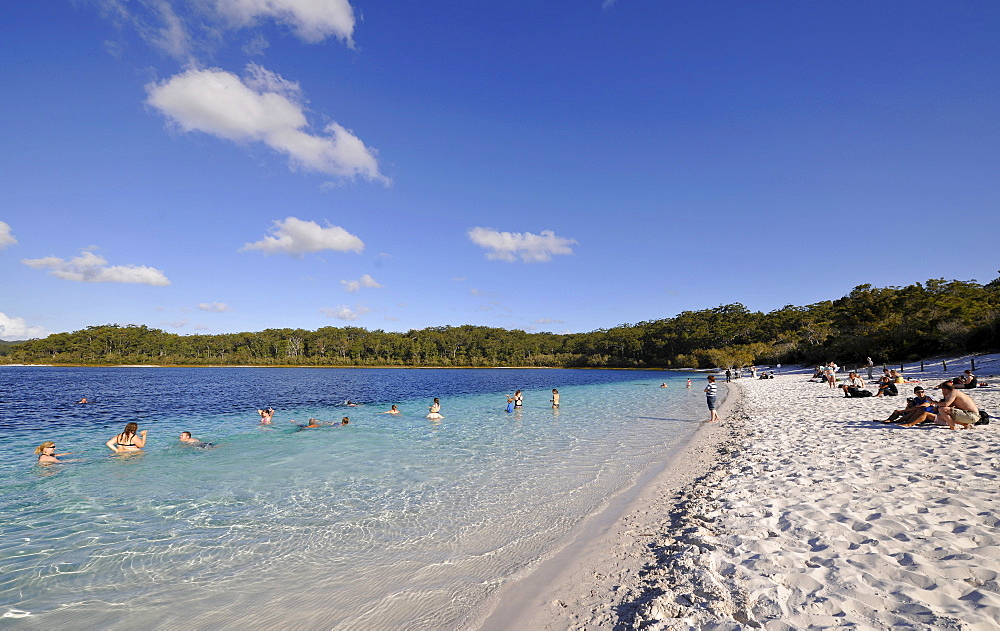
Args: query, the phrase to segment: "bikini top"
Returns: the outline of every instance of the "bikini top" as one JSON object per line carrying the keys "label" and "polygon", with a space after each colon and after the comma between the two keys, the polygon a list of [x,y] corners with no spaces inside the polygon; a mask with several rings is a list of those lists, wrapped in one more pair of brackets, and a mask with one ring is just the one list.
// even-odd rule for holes
{"label": "bikini top", "polygon": [[123,442],[125,434],[123,433],[116,436],[116,445],[121,447],[128,446],[139,448],[134,444],[134,434],[130,435],[128,439],[129,442]]}

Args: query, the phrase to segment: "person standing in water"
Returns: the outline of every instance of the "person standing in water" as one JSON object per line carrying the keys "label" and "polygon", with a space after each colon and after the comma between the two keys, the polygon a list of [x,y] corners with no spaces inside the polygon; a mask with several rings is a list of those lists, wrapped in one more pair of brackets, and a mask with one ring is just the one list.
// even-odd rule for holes
{"label": "person standing in water", "polygon": [[708,384],[704,390],[707,398],[707,404],[711,414],[710,422],[716,422],[720,419],[716,409],[717,389],[716,379],[714,375],[708,375]]}
{"label": "person standing in water", "polygon": [[144,448],[146,442],[147,430],[143,430],[137,434],[138,426],[136,422],[129,422],[125,427],[122,433],[107,441],[106,446],[116,453],[122,453],[140,451]]}
{"label": "person standing in water", "polygon": [[516,390],[513,396],[513,401],[515,410],[520,409],[523,405],[523,396],[520,390]]}
{"label": "person standing in water", "polygon": [[429,413],[426,418],[437,419],[442,418],[442,415],[440,413],[441,406],[439,398],[434,398],[433,402],[429,409]]}
{"label": "person standing in water", "polygon": [[557,389],[553,389],[552,394],[551,403],[553,408],[558,408],[560,405],[560,395]]}
{"label": "person standing in water", "polygon": [[56,454],[55,451],[56,444],[52,441],[45,441],[35,449],[38,463],[42,464],[51,463],[57,463],[62,462],[57,458],[60,456],[70,455],[71,452]]}

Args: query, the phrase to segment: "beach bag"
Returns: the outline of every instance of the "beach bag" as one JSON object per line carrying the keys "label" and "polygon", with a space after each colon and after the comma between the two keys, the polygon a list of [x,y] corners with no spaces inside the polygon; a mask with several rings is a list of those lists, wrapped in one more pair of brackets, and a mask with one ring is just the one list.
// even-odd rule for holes
{"label": "beach bag", "polygon": [[978,425],[988,425],[990,421],[990,415],[984,410],[979,411],[980,420],[973,424]]}
{"label": "beach bag", "polygon": [[864,397],[869,397],[873,396],[872,392],[868,390],[860,390],[855,396],[863,398]]}

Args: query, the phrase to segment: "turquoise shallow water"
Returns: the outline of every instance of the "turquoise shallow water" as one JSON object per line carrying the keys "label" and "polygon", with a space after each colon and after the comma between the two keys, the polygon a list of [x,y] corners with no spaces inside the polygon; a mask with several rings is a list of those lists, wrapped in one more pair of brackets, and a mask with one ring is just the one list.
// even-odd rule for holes
{"label": "turquoise shallow water", "polygon": [[[91,369],[87,369],[0,368],[0,409],[5,419],[0,481],[0,622],[26,628],[273,627],[365,629],[456,628],[498,587],[546,555],[586,516],[688,437],[707,415],[700,383],[686,391],[683,375],[636,371],[387,371],[240,369]],[[133,417],[151,433],[145,454],[116,457],[102,445]],[[54,439],[72,462],[44,467],[33,464],[33,447],[45,439]],[[350,415],[349,427],[297,431],[288,418],[331,420]],[[180,447],[175,438],[183,428],[219,446],[209,451]],[[521,385],[525,393],[525,409],[506,414],[504,394]],[[279,409],[273,426],[260,428],[254,408],[269,403]],[[425,417],[431,396],[442,396],[444,418],[434,423]],[[553,382],[560,388],[562,407],[554,411],[548,403]],[[66,402],[93,392],[94,406],[74,406]],[[404,413],[400,417],[378,414],[396,402]],[[354,409],[337,404],[347,397],[364,402]]]}

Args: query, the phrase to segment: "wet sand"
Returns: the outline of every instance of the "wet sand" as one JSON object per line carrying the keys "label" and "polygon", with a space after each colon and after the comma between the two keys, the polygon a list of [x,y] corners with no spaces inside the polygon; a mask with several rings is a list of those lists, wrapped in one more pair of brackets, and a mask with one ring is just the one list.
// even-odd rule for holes
{"label": "wet sand", "polygon": [[[904,405],[915,384],[901,385],[899,397],[850,399],[799,372],[768,380],[738,380],[722,409],[723,423],[704,425],[670,466],[610,501],[606,510],[586,521],[569,544],[522,579],[499,592],[490,615],[472,626],[487,629],[715,629],[837,627],[876,629],[899,627],[982,630],[999,628],[1000,607],[1000,421],[962,431],[932,426],[908,429],[871,422]],[[1000,386],[970,391],[978,406],[1000,416]],[[978,358],[980,381],[1000,372],[998,356]],[[969,366],[965,364],[955,371],[915,373],[928,388]]]}

